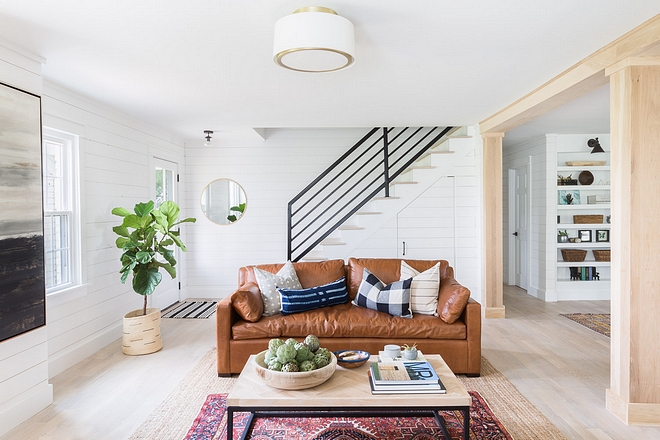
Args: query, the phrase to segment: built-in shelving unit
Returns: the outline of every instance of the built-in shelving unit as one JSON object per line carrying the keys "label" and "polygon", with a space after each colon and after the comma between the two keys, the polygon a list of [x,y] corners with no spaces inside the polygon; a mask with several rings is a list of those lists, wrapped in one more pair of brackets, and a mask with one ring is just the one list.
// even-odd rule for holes
{"label": "built-in shelving unit", "polygon": [[[566,231],[569,238],[580,238],[580,231],[590,231],[583,234],[590,235],[590,240],[577,243],[560,243],[557,238],[556,251],[557,256],[556,269],[556,288],[558,300],[602,299],[610,299],[611,262],[607,261],[595,261],[593,250],[610,250],[609,234],[611,225],[607,221],[610,215],[610,202],[601,202],[608,199],[610,194],[610,179],[609,152],[604,153],[590,154],[590,149],[585,145],[566,145],[557,149],[557,177],[556,194],[557,234],[561,231]],[[578,268],[583,267],[594,268],[600,279],[571,279],[571,267]],[[568,262],[563,260],[561,249],[580,249],[588,251],[583,262]],[[595,215],[602,215],[602,223],[574,223],[574,215]],[[568,161],[606,161],[605,165],[567,166]],[[584,171],[590,172],[594,179],[591,184],[580,183],[579,176]],[[570,175],[577,185],[560,184],[559,176],[566,178]],[[567,203],[566,193],[571,195],[570,204]],[[589,197],[600,199],[597,203]],[[591,268],[585,272],[592,273]]]}

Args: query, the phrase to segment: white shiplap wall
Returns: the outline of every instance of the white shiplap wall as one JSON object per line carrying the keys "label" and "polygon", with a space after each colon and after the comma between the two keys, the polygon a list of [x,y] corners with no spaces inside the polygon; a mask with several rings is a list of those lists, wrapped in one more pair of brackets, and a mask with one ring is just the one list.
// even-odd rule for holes
{"label": "white shiplap wall", "polygon": [[[189,230],[187,245],[188,278],[185,295],[192,298],[218,298],[226,296],[236,289],[238,268],[247,265],[282,262],[286,261],[286,225],[287,203],[292,198],[361,138],[370,129],[269,129],[265,140],[257,136],[230,140],[226,137],[216,140],[208,148],[202,145],[186,145],[187,188],[185,194],[185,203],[189,214],[198,218],[198,222]],[[240,184],[246,192],[247,206],[244,216],[237,222],[227,226],[216,225],[203,216],[200,206],[200,197],[206,185],[217,178],[229,178]]]}
{"label": "white shiplap wall", "polygon": [[[47,327],[41,327],[31,331],[0,342],[0,436],[50,404],[53,399],[52,386],[48,384],[47,340]],[[42,59],[4,42],[0,42],[0,82],[40,96],[42,91],[41,67]]]}
{"label": "white shiplap wall", "polygon": [[[79,135],[82,244],[83,276],[87,295],[63,303],[49,298],[47,310],[49,373],[51,377],[63,371],[121,336],[122,315],[141,306],[142,298],[133,292],[128,281],[124,286],[120,283],[118,271],[120,250],[114,246],[116,236],[111,229],[122,220],[110,214],[113,207],[122,206],[131,209],[136,203],[152,199],[154,195],[149,176],[154,156],[168,159],[180,164],[179,169],[184,167],[184,143],[154,128],[148,127],[52,84],[45,84],[43,100],[43,120],[44,126]],[[185,271],[179,270],[180,276],[185,277]]]}
{"label": "white shiplap wall", "polygon": [[509,218],[509,205],[514,202],[509,199],[509,191],[508,170],[529,165],[530,174],[529,179],[530,203],[529,260],[526,264],[528,275],[528,294],[547,301],[556,301],[554,262],[549,254],[548,239],[548,228],[552,228],[555,224],[548,218],[547,204],[549,187],[547,183],[551,163],[547,156],[554,152],[554,135],[549,135],[536,138],[522,144],[505,148],[503,152],[503,191],[504,247],[504,279],[506,283],[511,285],[515,284],[515,280],[508,277],[510,256],[509,246],[512,236],[509,230],[509,222],[514,220]]}

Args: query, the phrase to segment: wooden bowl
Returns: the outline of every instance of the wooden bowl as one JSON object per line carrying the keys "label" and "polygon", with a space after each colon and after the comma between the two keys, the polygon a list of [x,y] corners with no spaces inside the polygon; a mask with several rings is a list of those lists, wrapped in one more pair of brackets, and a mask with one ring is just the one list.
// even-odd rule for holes
{"label": "wooden bowl", "polygon": [[268,385],[274,388],[286,390],[300,390],[314,387],[327,381],[333,374],[337,365],[337,359],[335,355],[331,353],[331,362],[326,366],[315,370],[304,372],[284,372],[269,370],[264,361],[265,355],[267,351],[261,351],[255,358],[254,366],[256,374]]}
{"label": "wooden bowl", "polygon": [[[337,364],[344,368],[356,368],[362,366],[370,357],[370,353],[360,350],[341,350],[339,351],[335,351],[334,354],[337,358]],[[342,359],[342,355],[346,354],[350,355],[352,359]],[[352,358],[357,356],[357,360]],[[353,353],[355,356],[351,356]]]}

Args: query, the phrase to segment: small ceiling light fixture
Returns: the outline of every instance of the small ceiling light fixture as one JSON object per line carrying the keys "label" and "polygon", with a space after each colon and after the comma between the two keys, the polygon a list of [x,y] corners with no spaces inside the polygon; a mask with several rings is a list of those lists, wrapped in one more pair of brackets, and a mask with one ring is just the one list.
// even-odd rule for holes
{"label": "small ceiling light fixture", "polygon": [[323,7],[303,7],[278,20],[275,25],[273,56],[276,63],[285,68],[296,71],[305,72],[331,72],[347,68],[354,64],[355,58],[354,27],[349,20],[338,15],[334,10]]}
{"label": "small ceiling light fixture", "polygon": [[213,131],[209,130],[205,130],[204,132],[206,136],[205,135],[206,142],[203,144],[208,147],[211,144]]}

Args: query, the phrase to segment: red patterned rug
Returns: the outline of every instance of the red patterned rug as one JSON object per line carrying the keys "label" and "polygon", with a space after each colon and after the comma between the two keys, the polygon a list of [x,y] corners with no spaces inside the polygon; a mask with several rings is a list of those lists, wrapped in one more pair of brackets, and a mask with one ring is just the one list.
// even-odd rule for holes
{"label": "red patterned rug", "polygon": [[[444,437],[434,418],[430,417],[368,418],[350,418],[256,418],[249,438],[255,440],[371,440],[375,439],[418,440],[443,439]],[[226,440],[226,409],[225,402],[226,394],[211,394],[207,399],[184,440]],[[470,410],[470,439],[503,440],[513,440],[504,427],[497,419],[481,396],[476,391],[468,391],[472,397],[472,406]],[[452,439],[462,439],[462,414],[457,411],[441,411],[440,413],[445,419]],[[238,439],[243,432],[248,418],[248,413],[237,413],[234,419],[234,438]]]}

